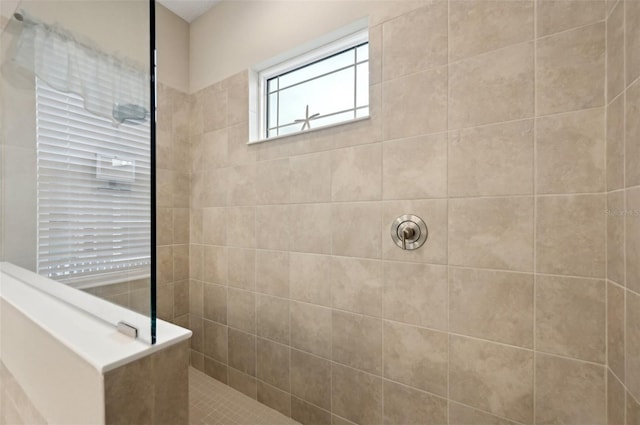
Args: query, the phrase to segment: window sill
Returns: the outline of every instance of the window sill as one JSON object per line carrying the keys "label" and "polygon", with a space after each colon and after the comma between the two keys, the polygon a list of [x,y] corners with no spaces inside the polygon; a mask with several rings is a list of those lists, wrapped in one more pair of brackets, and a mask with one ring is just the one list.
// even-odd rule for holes
{"label": "window sill", "polygon": [[313,133],[323,130],[338,127],[344,126],[368,120],[372,117],[370,115],[368,116],[362,117],[351,120],[319,127],[287,134],[268,138],[264,138],[247,142],[248,145],[268,142],[290,138],[298,136],[302,134]]}

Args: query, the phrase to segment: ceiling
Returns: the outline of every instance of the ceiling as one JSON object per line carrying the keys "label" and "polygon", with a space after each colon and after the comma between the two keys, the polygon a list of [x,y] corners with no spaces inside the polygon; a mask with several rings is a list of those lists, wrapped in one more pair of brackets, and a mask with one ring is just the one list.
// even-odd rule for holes
{"label": "ceiling", "polygon": [[206,12],[217,3],[221,0],[158,0],[158,2],[191,24],[194,20],[198,17]]}

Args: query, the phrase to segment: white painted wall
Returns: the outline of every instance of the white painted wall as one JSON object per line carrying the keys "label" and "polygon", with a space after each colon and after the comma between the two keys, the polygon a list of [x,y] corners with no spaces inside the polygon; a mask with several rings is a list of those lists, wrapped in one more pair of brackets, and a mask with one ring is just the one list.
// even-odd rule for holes
{"label": "white painted wall", "polygon": [[158,79],[161,83],[186,93],[189,92],[189,24],[160,4],[156,3],[156,39],[158,70]]}

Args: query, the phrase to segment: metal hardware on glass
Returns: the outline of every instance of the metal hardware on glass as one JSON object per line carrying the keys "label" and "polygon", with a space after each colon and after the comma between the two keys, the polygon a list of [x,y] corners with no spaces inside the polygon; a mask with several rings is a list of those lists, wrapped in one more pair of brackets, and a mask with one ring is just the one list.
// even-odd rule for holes
{"label": "metal hardware on glass", "polygon": [[137,328],[125,322],[121,321],[117,323],[117,330],[121,333],[135,339],[138,336],[138,332]]}
{"label": "metal hardware on glass", "polygon": [[418,216],[407,214],[396,218],[391,225],[391,236],[395,244],[403,250],[414,250],[422,246],[426,241],[428,237],[428,230],[424,221]]}

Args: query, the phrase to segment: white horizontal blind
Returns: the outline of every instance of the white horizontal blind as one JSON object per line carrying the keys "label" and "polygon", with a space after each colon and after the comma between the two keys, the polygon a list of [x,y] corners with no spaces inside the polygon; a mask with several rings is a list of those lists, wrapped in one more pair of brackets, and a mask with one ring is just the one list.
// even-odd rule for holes
{"label": "white horizontal blind", "polygon": [[77,95],[58,91],[50,87],[43,81],[36,79],[38,213],[38,272],[45,276],[73,284],[123,281],[148,276],[150,263],[150,130],[149,122],[139,125],[124,123],[116,127],[111,120],[93,114],[83,109],[83,99]]}

